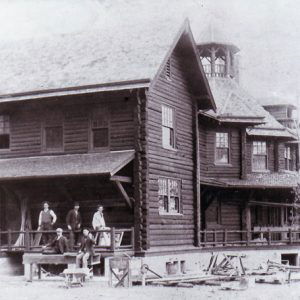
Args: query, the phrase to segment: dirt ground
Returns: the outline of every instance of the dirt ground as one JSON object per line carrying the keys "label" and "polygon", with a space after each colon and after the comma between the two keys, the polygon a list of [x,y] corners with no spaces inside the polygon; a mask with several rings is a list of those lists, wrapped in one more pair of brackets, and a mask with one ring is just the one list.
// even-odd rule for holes
{"label": "dirt ground", "polygon": [[236,299],[251,300],[257,299],[261,300],[270,299],[274,300],[278,299],[283,300],[300,299],[300,282],[282,285],[260,284],[256,284],[243,291],[227,291],[221,290],[220,286],[201,286],[197,285],[192,288],[162,287],[155,287],[149,286],[145,287],[137,286],[130,288],[112,288],[102,287],[100,283],[96,281],[87,281],[83,287],[74,287],[69,289],[65,289],[63,280],[59,279],[50,281],[35,281],[31,283],[25,282],[22,276],[17,277],[0,277],[0,299],[7,300],[86,300],[103,299],[116,300],[120,299],[133,300],[146,300],[161,299],[166,300],[223,299]]}

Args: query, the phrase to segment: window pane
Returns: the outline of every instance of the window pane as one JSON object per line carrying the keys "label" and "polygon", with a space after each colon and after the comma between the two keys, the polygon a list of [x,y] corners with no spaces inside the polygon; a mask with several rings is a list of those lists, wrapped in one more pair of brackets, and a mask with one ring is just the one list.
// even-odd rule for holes
{"label": "window pane", "polygon": [[62,149],[63,145],[63,131],[62,126],[54,126],[52,127],[46,127],[45,130],[45,145],[46,149]]}
{"label": "window pane", "polygon": [[109,142],[108,133],[108,128],[97,128],[92,130],[93,136],[93,147],[96,148],[108,147]]}
{"label": "window pane", "polygon": [[261,142],[255,141],[257,142],[253,142],[253,152],[254,156],[256,154],[267,154],[266,143],[267,142]]}
{"label": "window pane", "polygon": [[0,149],[9,149],[10,145],[10,141],[9,136],[8,134],[1,134],[0,137]]}
{"label": "window pane", "polygon": [[173,128],[174,123],[173,120],[174,116],[173,115],[173,108],[168,107],[164,106],[162,106],[162,125],[171,128]]}
{"label": "window pane", "polygon": [[162,130],[162,143],[164,148],[175,148],[175,139],[174,130],[172,128],[164,127],[163,125]]}
{"label": "window pane", "polygon": [[229,146],[229,144],[228,133],[224,132],[220,133],[222,132],[217,132],[216,135],[216,147],[228,148]]}
{"label": "window pane", "polygon": [[253,170],[266,170],[267,168],[267,159],[266,155],[254,155],[253,158]]}
{"label": "window pane", "polygon": [[219,163],[229,163],[229,149],[227,148],[217,148],[216,151],[216,162]]}

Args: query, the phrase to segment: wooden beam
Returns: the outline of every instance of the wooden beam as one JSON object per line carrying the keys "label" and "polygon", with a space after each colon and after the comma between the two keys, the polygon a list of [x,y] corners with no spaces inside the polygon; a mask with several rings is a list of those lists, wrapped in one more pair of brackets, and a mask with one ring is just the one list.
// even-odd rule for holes
{"label": "wooden beam", "polygon": [[132,208],[132,205],[131,198],[130,198],[122,185],[122,183],[121,182],[116,180],[116,181],[113,182],[116,184],[116,185],[118,189],[118,190],[123,197],[130,208]]}
{"label": "wooden beam", "polygon": [[295,204],[283,203],[270,202],[256,201],[250,201],[249,204],[250,205],[264,206],[275,207],[293,207],[300,208],[300,205]]}
{"label": "wooden beam", "polygon": [[199,134],[198,113],[198,106],[195,102],[194,109],[194,139],[195,145],[194,149],[195,153],[194,152],[195,179],[194,184],[195,194],[194,192],[195,197],[194,214],[194,228],[195,236],[194,243],[196,247],[200,247],[201,241],[201,232],[200,234],[201,228],[201,201],[200,180],[200,159],[199,138]]}
{"label": "wooden beam", "polygon": [[124,183],[129,183],[131,184],[132,182],[132,178],[128,176],[123,176],[113,175],[115,176],[111,176],[110,180],[113,181],[118,181]]}

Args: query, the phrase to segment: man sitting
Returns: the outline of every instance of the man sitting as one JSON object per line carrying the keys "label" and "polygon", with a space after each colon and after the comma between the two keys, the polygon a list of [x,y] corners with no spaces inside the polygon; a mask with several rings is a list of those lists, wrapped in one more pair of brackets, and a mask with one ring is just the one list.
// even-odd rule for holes
{"label": "man sitting", "polygon": [[92,234],[88,232],[90,231],[88,229],[84,229],[83,232],[83,237],[82,237],[80,246],[78,254],[76,257],[76,267],[79,268],[81,267],[81,262],[82,264],[82,268],[87,268],[88,264],[88,259],[95,254],[94,249],[95,239],[94,241]]}
{"label": "man sitting", "polygon": [[56,231],[57,236],[53,239],[53,241],[44,246],[43,247],[43,254],[62,254],[66,252],[68,252],[68,243],[67,239],[63,236],[63,229],[59,228],[57,228]]}

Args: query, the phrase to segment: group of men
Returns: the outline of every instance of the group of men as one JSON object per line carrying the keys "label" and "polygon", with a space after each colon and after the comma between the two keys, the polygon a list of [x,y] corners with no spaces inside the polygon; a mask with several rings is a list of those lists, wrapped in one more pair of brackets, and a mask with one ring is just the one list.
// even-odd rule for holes
{"label": "group of men", "polygon": [[[49,208],[49,203],[45,202],[43,204],[43,210],[39,213],[38,230],[43,232],[42,237],[43,245],[43,253],[48,254],[62,254],[74,249],[74,245],[78,242],[82,224],[82,219],[79,210],[80,207],[78,202],[74,202],[74,207],[68,213],[66,217],[66,222],[69,233],[69,241],[63,234],[63,228],[56,228],[56,236],[53,240],[51,234],[46,232],[52,230],[57,220],[57,217],[53,210]],[[97,232],[95,239],[87,228],[82,230],[82,237],[80,240],[78,253],[76,257],[76,266],[80,267],[82,262],[83,269],[87,267],[89,257],[94,255],[94,246],[99,238],[99,246],[104,238],[104,243],[107,243],[108,235],[104,232],[100,236]],[[99,230],[110,229],[106,226],[103,214],[103,208],[100,204],[93,216],[92,226],[95,231]]]}

